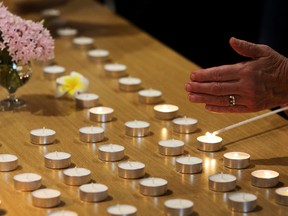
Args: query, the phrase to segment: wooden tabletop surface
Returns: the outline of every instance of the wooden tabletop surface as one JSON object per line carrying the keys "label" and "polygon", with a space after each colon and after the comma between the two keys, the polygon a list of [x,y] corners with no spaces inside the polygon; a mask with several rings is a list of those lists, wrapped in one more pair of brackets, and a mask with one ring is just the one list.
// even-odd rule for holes
{"label": "wooden tabletop surface", "polygon": [[[173,131],[172,120],[160,120],[154,117],[153,105],[140,103],[137,92],[125,92],[119,89],[117,78],[108,77],[103,69],[104,63],[91,62],[87,56],[87,50],[76,48],[70,39],[55,35],[55,63],[65,67],[68,75],[71,71],[77,71],[89,79],[89,88],[87,92],[99,95],[99,102],[104,106],[114,108],[114,120],[107,123],[92,122],[88,117],[88,109],[76,109],[74,99],[64,98],[55,98],[55,82],[44,78],[42,69],[45,64],[33,62],[33,75],[27,84],[17,90],[16,95],[27,102],[28,106],[20,111],[6,111],[0,113],[0,154],[15,154],[19,158],[17,170],[6,172],[0,172],[0,215],[31,215],[35,216],[46,215],[50,212],[60,210],[72,210],[81,215],[108,215],[107,207],[118,204],[133,204],[138,210],[136,215],[165,215],[163,203],[167,200],[174,198],[184,198],[194,202],[193,215],[243,215],[242,213],[232,212],[228,207],[227,200],[229,195],[237,191],[251,193],[257,195],[257,208],[248,215],[287,215],[288,207],[275,203],[275,189],[288,185],[287,167],[288,163],[288,122],[277,115],[273,115],[227,131],[219,135],[223,138],[222,149],[216,152],[207,152],[198,150],[196,137],[261,114],[268,111],[249,114],[217,114],[207,112],[202,104],[191,104],[187,99],[187,94],[184,90],[184,84],[188,81],[190,72],[198,66],[131,24],[126,20],[116,15],[95,1],[89,0],[69,0],[57,5],[53,4],[53,8],[60,9],[61,15],[56,20],[45,22],[54,34],[57,28],[65,26],[77,28],[80,35],[95,38],[95,47],[110,51],[110,62],[125,64],[128,68],[127,73],[142,80],[142,89],[152,88],[160,90],[163,94],[164,103],[177,105],[179,109],[178,116],[192,117],[198,120],[197,130],[189,134],[181,134]],[[79,186],[69,186],[63,182],[63,170],[48,169],[44,165],[44,154],[55,151],[71,153],[73,166],[86,168],[92,171],[92,181],[108,186],[108,198],[101,202],[82,202],[79,197]],[[168,190],[165,195],[153,197],[142,195],[139,191],[139,179],[127,180],[118,176],[117,162],[105,162],[98,159],[98,147],[103,144],[122,144],[125,148],[125,157],[122,161],[139,161],[145,164],[146,177],[159,177],[168,180]],[[31,192],[23,192],[15,190],[13,182],[13,175],[30,172],[42,175],[42,188],[52,188],[61,191],[61,204],[53,208],[41,208],[33,206],[31,199]],[[185,142],[184,154],[201,158],[203,162],[203,171],[196,174],[181,174],[175,170],[175,159],[180,156],[165,156],[158,153],[158,141],[168,139],[177,139]],[[208,177],[213,174],[222,172],[237,176],[237,188],[230,192],[215,192],[208,188]],[[279,172],[279,183],[274,188],[261,188],[251,185],[251,172],[260,169],[267,169]],[[251,165],[245,169],[231,169],[223,166],[223,154],[232,151],[245,152],[251,155]],[[50,128],[56,131],[56,142],[50,145],[35,145],[30,142],[30,130],[43,127]],[[86,143],[79,140],[79,128],[92,125],[104,127],[105,141],[94,143]],[[150,123],[150,135],[140,138],[125,135],[125,121],[142,120]],[[25,18],[41,20],[41,11],[34,11],[32,7],[30,12],[16,12]],[[19,1],[4,0],[12,11],[16,11]],[[0,93],[1,98],[6,97],[7,91],[2,87]]]}

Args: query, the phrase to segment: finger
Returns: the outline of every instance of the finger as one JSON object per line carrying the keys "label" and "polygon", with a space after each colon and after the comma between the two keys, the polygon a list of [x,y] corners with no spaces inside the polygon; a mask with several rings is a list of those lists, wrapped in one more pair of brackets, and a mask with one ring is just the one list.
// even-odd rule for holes
{"label": "finger", "polygon": [[[188,97],[189,101],[195,103],[202,103],[209,104],[213,106],[217,106],[226,107],[232,106],[231,101],[231,100],[228,95],[222,96],[217,96],[201,94],[194,94],[192,93],[188,95]],[[243,105],[242,97],[241,97],[237,95],[232,95],[235,97],[234,106]]]}
{"label": "finger", "polygon": [[204,107],[209,111],[211,112],[224,113],[246,113],[251,112],[248,107],[247,107],[243,105],[227,106],[229,107],[225,106],[217,106],[208,104]]}
{"label": "finger", "polygon": [[184,87],[184,88],[187,92],[191,92],[192,89],[190,83],[186,83]]}

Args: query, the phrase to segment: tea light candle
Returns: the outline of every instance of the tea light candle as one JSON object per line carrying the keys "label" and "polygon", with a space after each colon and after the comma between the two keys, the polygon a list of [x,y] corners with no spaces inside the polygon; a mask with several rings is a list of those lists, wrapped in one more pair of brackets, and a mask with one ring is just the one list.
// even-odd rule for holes
{"label": "tea light candle", "polygon": [[148,104],[156,104],[161,102],[162,100],[162,92],[158,90],[150,89],[146,89],[142,90],[138,92],[139,100],[141,103]]}
{"label": "tea light candle", "polygon": [[126,162],[122,162],[118,164],[118,173],[119,177],[129,179],[135,179],[143,177],[145,174],[145,164],[141,162],[133,161],[130,161]]}
{"label": "tea light candle", "polygon": [[229,167],[227,168],[238,169],[247,168],[250,164],[250,155],[246,153],[242,152],[229,152],[224,154],[224,166]]}
{"label": "tea light candle", "polygon": [[221,174],[216,174],[209,176],[209,189],[215,191],[223,192],[230,191],[234,190],[236,187],[236,178],[234,175],[219,173]]}
{"label": "tea light candle", "polygon": [[94,107],[98,105],[98,101],[99,97],[97,94],[89,93],[79,93],[81,94],[77,94],[75,98],[76,98],[76,107],[81,108],[89,108]]}
{"label": "tea light candle", "polygon": [[42,16],[47,17],[45,18],[50,17],[56,17],[60,16],[61,13],[60,10],[51,8],[50,9],[46,9],[41,12]]}
{"label": "tea light candle", "polygon": [[173,131],[175,132],[187,134],[190,133],[195,132],[197,128],[197,124],[198,122],[197,120],[193,118],[184,117],[182,118],[177,118],[173,120]]}
{"label": "tea light candle", "polygon": [[82,37],[77,37],[73,39],[73,43],[76,47],[81,48],[91,48],[93,46],[94,40],[94,39],[90,37],[80,36]]}
{"label": "tea light candle", "polygon": [[44,128],[39,129],[35,129],[30,131],[30,139],[31,143],[36,144],[41,144],[45,145],[46,144],[50,144],[54,142],[55,142],[55,136],[56,132],[54,130],[43,127]]}
{"label": "tea light candle", "polygon": [[99,142],[103,140],[104,140],[104,129],[101,127],[89,126],[87,127],[83,127],[79,129],[79,139],[84,142],[88,142],[91,143],[95,142]]}
{"label": "tea light candle", "polygon": [[91,121],[98,122],[108,122],[113,120],[113,117],[114,109],[107,107],[103,107],[104,106],[100,107],[94,107],[89,109],[89,117]]}
{"label": "tea light candle", "polygon": [[157,119],[164,120],[168,120],[172,119],[176,116],[179,109],[178,106],[173,105],[169,104],[160,104],[162,105],[158,105],[154,106],[154,110],[155,116]]}
{"label": "tea light candle", "polygon": [[112,63],[110,64],[105,64],[104,67],[105,72],[106,70],[106,75],[110,77],[116,78],[121,77],[126,75],[127,66],[123,64],[116,63]]}
{"label": "tea light candle", "polygon": [[78,186],[84,184],[88,183],[91,179],[91,171],[85,168],[80,168],[74,167],[76,168],[69,168],[63,171],[64,177],[64,183],[68,185]]}
{"label": "tea light candle", "polygon": [[107,61],[109,57],[109,51],[102,49],[92,49],[94,50],[89,50],[87,53],[87,54],[91,61],[98,62],[100,62]]}
{"label": "tea light candle", "polygon": [[167,191],[167,189],[168,181],[164,179],[160,178],[148,177],[150,178],[145,178],[140,180],[140,193],[146,196],[160,196],[166,193]]}
{"label": "tea light candle", "polygon": [[193,207],[194,203],[192,201],[185,199],[181,199],[175,198],[177,199],[170,199],[165,201],[164,204],[166,214],[170,216],[180,216],[178,215],[185,216],[189,216],[191,215],[193,211]]}
{"label": "tea light candle", "polygon": [[256,186],[257,187],[265,187],[263,188],[273,187],[277,185],[279,181],[279,173],[275,171],[271,170],[256,170],[251,173],[252,178],[251,179],[252,185]]}
{"label": "tea light candle", "polygon": [[228,196],[228,204],[229,208],[233,211],[240,212],[244,212],[244,213],[252,211],[256,208],[257,202],[257,198],[254,194],[239,192],[235,193],[233,193]]}
{"label": "tea light candle", "polygon": [[14,184],[14,188],[17,190],[24,191],[32,191],[37,189],[40,188],[41,184],[41,179],[42,179],[40,175],[33,173],[20,173],[22,174],[18,174],[13,177]]}
{"label": "tea light candle", "polygon": [[118,81],[119,87],[120,90],[128,92],[137,91],[139,90],[141,86],[141,81],[142,83],[141,79],[135,77],[127,76],[129,77],[124,77],[119,79]]}
{"label": "tea light candle", "polygon": [[61,169],[69,167],[71,164],[71,154],[64,152],[60,152],[54,151],[56,152],[50,152],[46,154],[45,153],[44,159],[45,163],[45,167],[53,169]]}
{"label": "tea light candle", "polygon": [[277,188],[275,191],[275,198],[277,203],[283,205],[288,205],[288,187],[279,187],[281,188]]}
{"label": "tea light candle", "polygon": [[74,28],[64,27],[66,28],[61,28],[57,29],[57,33],[59,36],[68,37],[74,36],[78,34],[78,30]]}
{"label": "tea light candle", "polygon": [[109,206],[107,209],[108,214],[111,216],[136,216],[137,214],[137,208],[135,206],[123,204],[116,204],[118,205]]}
{"label": "tea light candle", "polygon": [[202,171],[202,168],[203,160],[197,157],[186,156],[184,157],[180,157],[176,159],[176,171],[182,173],[198,173]]}
{"label": "tea light candle", "polygon": [[198,147],[197,148],[202,151],[207,151],[211,152],[220,150],[222,147],[221,142],[222,144],[222,138],[208,132],[205,135],[197,137],[198,145]]}
{"label": "tea light candle", "polygon": [[60,204],[60,198],[61,194],[60,191],[54,189],[46,188],[44,189],[40,189],[36,190],[31,193],[32,197],[32,202],[34,206],[42,208],[47,208],[54,207]]}
{"label": "tea light candle", "polygon": [[92,183],[88,184],[85,184],[80,186],[79,191],[80,189],[80,198],[82,201],[91,202],[97,202],[105,200],[108,196],[108,188],[106,185],[97,183]]}
{"label": "tea light candle", "polygon": [[18,167],[18,157],[14,155],[10,154],[0,154],[0,172],[4,172],[14,170]]}
{"label": "tea light candle", "polygon": [[64,74],[66,69],[64,69],[66,68],[58,65],[52,65],[50,66],[45,66],[43,69],[44,74],[44,78],[48,79],[49,80],[56,80],[56,79]]}
{"label": "tea light candle", "polygon": [[150,123],[143,121],[133,120],[135,121],[131,121],[125,122],[125,131],[126,135],[136,137],[141,137],[149,135],[150,131]]}
{"label": "tea light candle", "polygon": [[100,160],[113,162],[114,161],[119,161],[124,158],[125,154],[124,153],[125,148],[123,146],[116,144],[107,144],[99,146],[98,150],[99,152],[98,157]]}
{"label": "tea light candle", "polygon": [[170,139],[168,140],[162,140],[158,142],[158,145],[159,153],[163,155],[170,156],[180,155],[183,154],[184,150],[184,142],[180,140]]}
{"label": "tea light candle", "polygon": [[65,210],[56,210],[58,211],[53,211],[49,213],[48,212],[48,216],[78,216],[78,213],[74,212],[75,211]]}

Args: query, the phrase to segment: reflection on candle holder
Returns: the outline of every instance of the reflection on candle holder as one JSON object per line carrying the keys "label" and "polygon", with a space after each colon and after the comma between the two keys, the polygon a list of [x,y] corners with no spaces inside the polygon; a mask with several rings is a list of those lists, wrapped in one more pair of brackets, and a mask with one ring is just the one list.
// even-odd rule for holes
{"label": "reflection on candle holder", "polygon": [[81,94],[77,94],[75,98],[76,103],[76,107],[79,108],[89,108],[94,107],[98,105],[98,102],[99,96],[95,94],[91,93],[79,93]]}
{"label": "reflection on candle holder", "polygon": [[0,172],[3,172],[15,170],[18,166],[18,157],[14,155],[10,154],[0,154]]}
{"label": "reflection on candle holder", "polygon": [[257,186],[255,187],[260,187],[267,188],[276,186],[279,182],[279,173],[275,171],[269,170],[256,170],[251,173],[251,181],[252,185]]}
{"label": "reflection on candle holder", "polygon": [[150,89],[146,89],[142,90],[138,92],[139,100],[141,103],[148,104],[156,104],[161,102],[162,100],[162,92],[158,90]]}
{"label": "reflection on candle holder", "polygon": [[89,109],[89,116],[91,121],[98,122],[108,122],[113,120],[113,117],[114,109],[107,107],[94,107]]}
{"label": "reflection on candle holder", "polygon": [[80,189],[80,198],[82,201],[91,202],[97,202],[105,200],[108,196],[108,188],[106,185],[102,184],[95,183],[91,183],[89,184],[85,184],[80,186],[79,191]]}
{"label": "reflection on candle holder", "polygon": [[103,62],[108,60],[109,58],[109,51],[101,49],[92,49],[87,52],[87,54],[89,58],[92,62]]}
{"label": "reflection on candle holder", "polygon": [[170,120],[174,118],[177,114],[179,109],[178,106],[173,105],[169,104],[160,104],[162,105],[158,105],[154,106],[154,113],[156,118],[162,120]]}
{"label": "reflection on candle holder", "polygon": [[150,123],[143,121],[133,120],[135,121],[131,121],[125,122],[125,134],[129,136],[137,137],[141,137],[149,135],[150,131]]}
{"label": "reflection on candle holder", "polygon": [[176,159],[176,171],[182,173],[190,173],[190,174],[194,173],[198,173],[202,171],[202,168],[203,160],[197,157],[193,157],[188,156],[184,157],[180,157]]}
{"label": "reflection on candle holder", "polygon": [[167,189],[168,181],[164,179],[160,178],[148,177],[150,178],[141,179],[139,183],[140,185],[140,193],[146,196],[160,196],[166,193],[167,191]]}
{"label": "reflection on candle holder", "polygon": [[247,168],[250,164],[250,155],[246,153],[242,152],[229,152],[224,154],[224,166],[229,167],[227,168],[238,169]]}
{"label": "reflection on candle holder", "polygon": [[55,136],[56,132],[54,130],[46,128],[42,128],[40,129],[35,129],[30,131],[30,139],[31,143],[36,144],[44,145],[46,144],[50,144],[54,142],[55,142]]}
{"label": "reflection on candle holder", "polygon": [[173,120],[173,131],[175,132],[187,134],[194,132],[197,128],[197,123],[199,122],[195,119],[193,118],[189,118],[185,117],[183,118],[177,118]]}
{"label": "reflection on candle holder", "polygon": [[128,92],[138,91],[139,90],[141,86],[141,81],[142,83],[141,79],[134,77],[127,76],[129,77],[124,77],[119,79],[118,81],[119,87],[120,90]]}
{"label": "reflection on candle holder", "polygon": [[109,206],[107,209],[108,214],[111,216],[136,216],[137,214],[137,208],[135,206],[123,204],[116,204],[118,205]]}
{"label": "reflection on candle holder", "polygon": [[167,215],[172,216],[189,216],[192,214],[193,210],[194,203],[192,201],[185,199],[169,199],[164,202],[165,212]]}
{"label": "reflection on candle holder", "polygon": [[100,142],[100,141],[104,140],[104,129],[102,127],[88,126],[87,127],[83,127],[79,129],[79,137],[80,141],[85,142],[92,143],[96,142]]}
{"label": "reflection on candle holder", "polygon": [[45,154],[44,159],[45,157],[45,167],[52,169],[61,169],[69,167],[71,164],[71,154],[64,152],[59,152],[55,151],[57,152],[52,152]]}
{"label": "reflection on candle holder", "polygon": [[222,148],[221,144],[222,142],[222,138],[208,132],[203,136],[201,136],[197,137],[198,145],[198,147],[197,148],[202,151],[206,151],[211,152],[218,151]]}
{"label": "reflection on candle holder", "polygon": [[281,188],[277,188],[275,191],[275,198],[277,203],[282,205],[286,205],[287,207],[288,203],[288,187],[279,187]]}
{"label": "reflection on candle holder", "polygon": [[225,192],[234,190],[236,187],[236,178],[234,175],[219,173],[220,174],[216,174],[209,176],[209,189],[214,191]]}
{"label": "reflection on candle holder", "polygon": [[33,173],[20,173],[22,174],[18,174],[13,177],[14,187],[16,190],[23,191],[32,191],[37,189],[40,188],[41,184],[41,179],[42,179],[40,175]]}
{"label": "reflection on candle holder", "polygon": [[145,164],[140,162],[134,161],[130,161],[126,162],[122,162],[118,164],[118,173],[119,177],[129,179],[135,179],[143,177],[145,174]]}
{"label": "reflection on candle holder", "polygon": [[61,194],[60,191],[53,189],[46,188],[44,189],[40,189],[36,190],[31,193],[32,197],[32,202],[34,206],[42,208],[47,208],[54,207],[60,204],[60,198]]}
{"label": "reflection on candle holder", "polygon": [[123,64],[113,63],[111,64],[105,64],[104,67],[105,72],[106,70],[106,74],[108,77],[117,78],[122,77],[128,75],[126,74],[127,66]]}
{"label": "reflection on candle holder", "polygon": [[171,139],[169,140],[163,140],[159,141],[158,145],[159,153],[163,155],[170,156],[180,155],[183,154],[184,150],[184,142],[180,140]]}
{"label": "reflection on candle holder", "polygon": [[253,211],[256,207],[257,203],[257,198],[254,194],[239,192],[235,193],[233,193],[228,196],[228,205],[231,210],[237,212],[244,212],[244,213]]}

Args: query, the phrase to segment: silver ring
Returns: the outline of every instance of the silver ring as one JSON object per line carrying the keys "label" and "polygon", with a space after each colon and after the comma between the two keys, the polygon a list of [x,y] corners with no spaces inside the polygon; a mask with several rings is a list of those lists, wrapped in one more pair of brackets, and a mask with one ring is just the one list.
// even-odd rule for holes
{"label": "silver ring", "polygon": [[235,106],[236,104],[236,100],[235,96],[231,95],[229,97],[229,105],[231,106]]}

